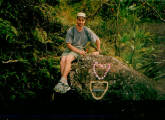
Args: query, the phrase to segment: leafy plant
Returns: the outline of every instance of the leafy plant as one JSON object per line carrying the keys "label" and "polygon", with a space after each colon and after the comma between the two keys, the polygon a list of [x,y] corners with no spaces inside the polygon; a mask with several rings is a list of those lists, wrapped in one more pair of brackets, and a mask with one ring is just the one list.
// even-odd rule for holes
{"label": "leafy plant", "polygon": [[14,43],[16,41],[18,34],[18,32],[14,26],[12,26],[10,22],[6,20],[3,20],[1,17],[0,19],[0,36],[1,42],[3,40],[4,42],[4,40],[8,42],[9,43]]}

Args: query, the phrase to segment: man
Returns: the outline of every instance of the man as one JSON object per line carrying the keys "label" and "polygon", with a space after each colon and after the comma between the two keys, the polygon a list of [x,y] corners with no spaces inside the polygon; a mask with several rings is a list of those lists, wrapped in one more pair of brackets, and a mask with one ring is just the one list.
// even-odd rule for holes
{"label": "man", "polygon": [[92,53],[94,54],[92,55],[99,55],[100,47],[100,41],[97,35],[90,30],[90,29],[85,26],[84,27],[86,14],[81,12],[77,14],[77,20],[76,25],[68,29],[70,30],[67,31],[66,40],[67,47],[66,49],[62,55],[60,63],[61,71],[61,78],[59,82],[54,88],[54,89],[56,92],[65,93],[69,90],[71,89],[68,84],[67,79],[67,77],[71,69],[71,65],[72,61],[76,59],[77,57],[81,55],[85,56],[86,54],[86,53],[83,49],[88,42],[92,42],[96,43],[97,51]]}

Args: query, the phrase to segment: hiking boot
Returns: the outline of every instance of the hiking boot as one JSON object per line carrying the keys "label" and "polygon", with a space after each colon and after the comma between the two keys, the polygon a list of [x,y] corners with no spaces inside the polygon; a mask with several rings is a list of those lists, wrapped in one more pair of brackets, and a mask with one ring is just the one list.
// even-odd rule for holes
{"label": "hiking boot", "polygon": [[68,84],[61,82],[60,82],[54,87],[54,91],[61,93],[65,93],[71,89]]}

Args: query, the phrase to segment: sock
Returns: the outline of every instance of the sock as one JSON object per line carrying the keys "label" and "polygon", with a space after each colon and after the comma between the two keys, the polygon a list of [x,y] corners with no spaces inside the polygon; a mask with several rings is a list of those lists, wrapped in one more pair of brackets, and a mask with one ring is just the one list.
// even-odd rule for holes
{"label": "sock", "polygon": [[63,83],[68,84],[67,79],[63,77],[61,77],[60,81]]}

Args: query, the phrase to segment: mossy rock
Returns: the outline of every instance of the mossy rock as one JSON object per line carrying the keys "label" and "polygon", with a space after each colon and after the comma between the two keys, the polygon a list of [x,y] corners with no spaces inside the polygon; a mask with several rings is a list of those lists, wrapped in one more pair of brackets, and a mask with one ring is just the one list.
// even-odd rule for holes
{"label": "mossy rock", "polygon": [[[154,87],[154,81],[150,79],[143,74],[136,71],[120,60],[114,57],[110,56],[106,56],[100,55],[96,56],[88,55],[89,56],[82,57],[72,64],[72,69],[69,76],[70,76],[70,83],[72,88],[86,100],[95,100],[108,101],[110,102],[118,100],[153,100],[157,99],[157,93]],[[108,69],[109,64],[110,65],[110,69],[108,71]],[[99,77],[96,76],[98,75]]]}

